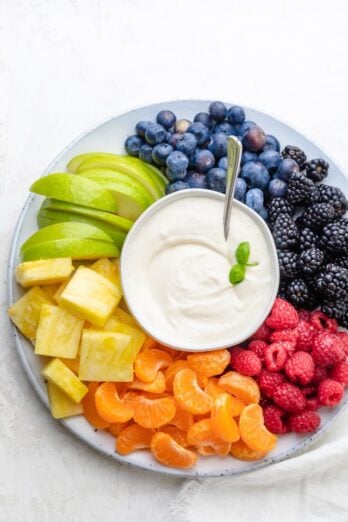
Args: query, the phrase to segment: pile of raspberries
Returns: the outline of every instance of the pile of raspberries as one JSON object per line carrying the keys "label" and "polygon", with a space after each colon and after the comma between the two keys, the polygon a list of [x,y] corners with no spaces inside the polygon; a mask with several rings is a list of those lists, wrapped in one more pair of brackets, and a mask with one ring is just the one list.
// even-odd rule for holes
{"label": "pile of raspberries", "polygon": [[243,347],[231,347],[231,365],[233,369],[244,375],[252,377],[257,381],[261,392],[261,405],[263,409],[265,426],[273,433],[284,434],[289,432],[308,433],[315,431],[320,425],[321,420],[317,410],[321,407],[335,407],[344,397],[344,388],[348,383],[348,333],[338,330],[337,322],[333,319],[329,318],[319,310],[311,312],[303,310],[298,311],[286,300],[277,298],[273,306],[271,313],[265,322]]}

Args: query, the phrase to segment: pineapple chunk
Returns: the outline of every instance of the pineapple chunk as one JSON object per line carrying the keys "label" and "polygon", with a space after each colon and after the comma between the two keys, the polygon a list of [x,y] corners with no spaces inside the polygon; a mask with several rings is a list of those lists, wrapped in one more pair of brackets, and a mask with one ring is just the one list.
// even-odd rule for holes
{"label": "pineapple chunk", "polygon": [[41,308],[40,318],[36,336],[35,350],[35,354],[56,357],[63,357],[73,359],[76,357],[78,350],[83,327],[83,321],[75,317],[65,310],[57,306],[53,305],[44,304]]}
{"label": "pineapple chunk", "polygon": [[140,329],[130,325],[122,322],[115,316],[111,316],[104,325],[103,329],[106,331],[110,331],[122,333],[131,336],[130,344],[132,348],[132,357],[134,362],[136,357],[140,350],[144,342],[146,337],[144,333]]}
{"label": "pineapple chunk", "polygon": [[74,269],[71,258],[59,258],[55,259],[40,260],[21,263],[16,269],[16,279],[18,283],[25,288],[39,284],[42,285],[59,283],[65,280],[72,273]]}
{"label": "pineapple chunk", "polygon": [[54,296],[58,289],[60,285],[56,284],[51,284],[53,285],[44,285],[43,284],[42,289],[44,292],[53,303],[54,300]]}
{"label": "pineapple chunk", "polygon": [[83,409],[82,405],[74,402],[52,382],[48,382],[48,392],[51,409],[51,413],[54,418],[58,419],[78,415],[83,413]]}
{"label": "pineapple chunk", "polygon": [[113,283],[120,288],[120,273],[119,268],[114,261],[112,261],[105,257],[98,259],[90,268],[101,275],[105,277]]}
{"label": "pineapple chunk", "polygon": [[130,335],[116,332],[109,332],[91,329],[89,330],[83,330],[81,346],[79,378],[88,381],[112,381],[127,382],[133,380],[133,349],[130,342],[131,338]]}
{"label": "pineapple chunk", "polygon": [[81,382],[77,376],[61,361],[57,358],[55,358],[44,367],[41,374],[50,382],[54,384],[71,399],[74,403],[80,403],[81,401],[88,391],[87,386]]}
{"label": "pineapple chunk", "polygon": [[43,290],[38,286],[34,286],[27,292],[8,309],[8,313],[11,319],[24,336],[25,336],[33,343],[34,343],[39,322],[41,307],[45,304],[51,304],[52,302]]}
{"label": "pineapple chunk", "polygon": [[74,359],[64,358],[60,357],[60,360],[71,370],[77,375],[79,370],[80,361],[79,357],[77,357]]}
{"label": "pineapple chunk", "polygon": [[79,317],[87,320],[94,325],[99,326],[103,326],[116,307],[122,296],[120,289],[118,287],[103,276],[88,268],[80,266],[77,270],[60,297],[60,304],[69,311]]}
{"label": "pineapple chunk", "polygon": [[60,302],[60,297],[63,292],[68,284],[70,282],[71,278],[68,278],[59,285],[53,297],[54,300],[59,306]]}
{"label": "pineapple chunk", "polygon": [[119,307],[114,310],[113,314],[118,320],[131,326],[136,327],[138,328],[138,324],[136,322],[130,314]]}

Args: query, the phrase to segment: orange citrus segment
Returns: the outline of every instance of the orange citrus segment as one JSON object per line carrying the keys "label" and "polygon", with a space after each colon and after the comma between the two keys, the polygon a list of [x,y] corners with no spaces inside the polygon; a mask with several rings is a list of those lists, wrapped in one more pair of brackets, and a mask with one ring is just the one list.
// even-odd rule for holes
{"label": "orange citrus segment", "polygon": [[212,428],[221,438],[227,442],[236,442],[240,437],[239,429],[237,424],[232,415],[233,405],[232,397],[227,392],[219,395],[215,400],[211,412],[211,424]]}
{"label": "orange citrus segment", "polygon": [[240,416],[239,423],[240,435],[245,444],[252,449],[265,453],[271,450],[275,446],[277,439],[275,435],[268,431],[264,424],[262,408],[257,404],[250,404],[244,408]]}
{"label": "orange citrus segment", "polygon": [[223,350],[218,350],[207,352],[189,354],[187,357],[187,360],[190,366],[195,372],[199,373],[208,377],[219,375],[223,372],[228,365],[230,361],[230,352],[226,349],[221,349]]}
{"label": "orange citrus segment", "polygon": [[260,399],[260,393],[259,388],[256,382],[253,378],[246,376],[240,374],[234,371],[230,371],[220,377],[218,382],[219,386],[229,393],[233,395],[241,400],[246,404],[254,403],[258,403]]}
{"label": "orange citrus segment", "polygon": [[194,452],[184,448],[179,444],[168,434],[159,432],[152,437],[151,446],[151,451],[155,458],[163,465],[185,469],[193,467],[197,460],[197,456]]}
{"label": "orange citrus segment", "polygon": [[188,444],[185,431],[181,430],[175,426],[169,425],[165,425],[160,428],[160,431],[169,435],[180,445],[184,447],[188,447]]}
{"label": "orange citrus segment", "polygon": [[131,404],[134,410],[134,421],[145,428],[158,428],[170,422],[175,415],[176,409],[176,404],[173,397],[165,397],[152,400],[140,395],[138,395],[131,400]]}
{"label": "orange citrus segment", "polygon": [[155,432],[153,430],[145,428],[136,424],[132,424],[122,430],[119,434],[116,441],[116,449],[118,453],[122,455],[126,455],[130,453],[140,449],[149,448],[151,444],[151,440]]}
{"label": "orange citrus segment", "polygon": [[158,346],[156,341],[153,339],[149,337],[147,337],[144,342],[142,346],[141,351],[145,351],[147,350],[156,348]]}
{"label": "orange citrus segment", "polygon": [[240,460],[249,461],[257,460],[263,458],[265,455],[265,453],[250,448],[244,443],[242,439],[241,439],[231,445],[231,450],[230,452],[232,456]]}
{"label": "orange citrus segment", "polygon": [[129,389],[143,390],[147,392],[160,394],[164,392],[166,388],[166,381],[163,372],[159,371],[157,374],[155,379],[151,382],[145,383],[139,379],[135,378],[131,384],[130,382]]}
{"label": "orange citrus segment", "polygon": [[219,379],[214,377],[210,378],[209,378],[207,383],[204,388],[204,391],[207,393],[214,399],[220,394],[225,392],[225,390],[221,387],[220,387],[218,383]]}
{"label": "orange citrus segment", "polygon": [[216,454],[215,449],[208,445],[206,446],[201,446],[197,448],[197,451],[200,455],[205,456],[215,455]]}
{"label": "orange citrus segment", "polygon": [[117,437],[122,430],[127,427],[130,423],[129,421],[126,422],[110,424],[109,428],[108,429],[111,434],[115,437]]}
{"label": "orange citrus segment", "polygon": [[83,413],[88,422],[96,429],[105,429],[109,427],[109,422],[102,418],[100,416],[97,411],[95,401],[95,393],[100,383],[94,382],[90,382],[88,385],[88,392],[84,397],[81,402],[83,409]]}
{"label": "orange citrus segment", "polygon": [[164,372],[164,374],[166,381],[166,388],[169,392],[173,390],[173,383],[176,373],[180,370],[184,369],[188,367],[188,365],[187,361],[181,360],[176,360],[178,361],[174,361]]}
{"label": "orange citrus segment", "polygon": [[157,373],[161,368],[168,367],[173,361],[172,357],[166,352],[162,350],[154,349],[147,349],[147,350],[140,352],[135,361],[134,367],[134,371],[137,378],[144,382],[151,382],[155,380]]}
{"label": "orange citrus segment", "polygon": [[180,430],[187,431],[194,422],[194,419],[193,414],[187,411],[182,409],[181,407],[177,405],[175,416],[171,419],[170,424],[180,429]]}
{"label": "orange citrus segment", "polygon": [[95,398],[96,408],[100,417],[111,423],[125,422],[129,420],[133,417],[133,409],[119,399],[116,387],[113,382],[104,382],[96,389]]}
{"label": "orange citrus segment", "polygon": [[211,446],[218,456],[225,456],[230,452],[230,448],[231,444],[228,442],[223,440],[218,434],[213,431],[210,419],[202,419],[191,426],[187,433],[187,440],[189,444],[197,447],[198,448],[204,446]]}
{"label": "orange citrus segment", "polygon": [[212,401],[211,397],[200,388],[197,381],[197,377],[194,371],[188,368],[179,371],[175,376],[173,384],[173,390],[175,398],[182,409],[186,410],[194,414],[203,414],[211,411]]}
{"label": "orange citrus segment", "polygon": [[158,343],[158,346],[157,346],[159,349],[164,351],[168,353],[173,359],[174,360],[176,356],[180,353],[179,351],[161,344]]}

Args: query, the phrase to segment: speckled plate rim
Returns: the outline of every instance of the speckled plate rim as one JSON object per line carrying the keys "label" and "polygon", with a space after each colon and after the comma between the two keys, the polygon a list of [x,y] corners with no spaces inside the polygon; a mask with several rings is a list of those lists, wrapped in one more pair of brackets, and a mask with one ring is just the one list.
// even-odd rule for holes
{"label": "speckled plate rim", "polygon": [[[327,421],[313,435],[302,438],[285,451],[283,451],[274,457],[270,456],[254,463],[248,463],[244,469],[231,470],[222,466],[220,472],[199,472],[192,470],[185,471],[173,468],[169,468],[162,466],[155,461],[146,465],[141,465],[119,455],[115,452],[111,453],[82,434],[67,420],[62,419],[57,421],[83,442],[92,448],[120,463],[131,467],[177,477],[186,478],[197,478],[225,476],[235,476],[251,472],[300,454],[305,451],[330,430],[336,421],[348,406],[348,394],[346,393],[344,400]],[[27,213],[34,200],[35,196],[31,194],[27,198],[18,218],[12,238],[9,254],[7,270],[7,293],[9,306],[14,302],[15,290],[15,284],[13,278],[15,267],[16,251],[19,238]],[[47,394],[43,392],[31,368],[24,352],[23,342],[27,341],[9,319],[14,337],[16,348],[23,368],[29,380],[37,394],[49,411],[49,403]],[[43,171],[42,176],[47,175],[67,152],[84,138],[100,127],[122,116],[137,111],[145,107],[141,106],[122,113],[115,114],[82,133],[68,144]],[[325,155],[337,168],[343,176],[348,177],[344,170],[323,147],[313,140],[280,119],[271,114],[247,107],[243,105],[247,113],[251,110],[271,119],[290,130],[295,132],[321,150]],[[151,110],[158,111],[169,104],[174,103],[182,104],[195,103],[204,103],[207,107],[211,101],[207,100],[187,99],[189,100],[179,100],[165,101],[147,106]],[[226,102],[227,106],[232,104]]]}

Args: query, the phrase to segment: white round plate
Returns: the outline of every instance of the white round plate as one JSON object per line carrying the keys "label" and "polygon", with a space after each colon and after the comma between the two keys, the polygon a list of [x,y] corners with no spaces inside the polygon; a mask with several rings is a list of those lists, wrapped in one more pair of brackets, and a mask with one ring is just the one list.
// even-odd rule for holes
{"label": "white round plate", "polygon": [[[258,469],[294,455],[295,453],[303,451],[327,431],[347,405],[348,397],[347,392],[344,399],[335,409],[322,408],[320,412],[322,423],[320,429],[314,434],[307,436],[292,434],[280,436],[276,448],[263,459],[255,462],[245,462],[229,457],[201,457],[194,468],[187,471],[164,467],[154,460],[149,451],[139,451],[124,457],[117,454],[114,448],[114,437],[104,431],[95,431],[82,416],[74,417],[59,422],[83,441],[104,454],[120,462],[152,471],[185,477],[235,475]],[[197,112],[206,111],[210,102],[205,100],[191,100],[189,101],[175,101],[148,106],[114,117],[82,135],[64,149],[48,167],[42,175],[54,172],[64,172],[68,161],[77,154],[96,151],[119,153],[125,153],[123,146],[126,136],[134,133],[135,124],[140,120],[155,120],[156,114],[164,108],[174,111],[178,118],[192,118]],[[305,151],[309,158],[322,157],[330,163],[330,173],[325,182],[338,186],[348,195],[348,180],[340,167],[321,148],[291,127],[272,117],[256,110],[246,109],[247,119],[257,122],[267,133],[275,135],[280,141],[282,147],[288,144],[296,145]],[[19,298],[22,292],[15,280],[14,269],[20,261],[19,250],[21,245],[37,228],[36,217],[42,198],[31,195],[27,200],[19,218],[14,234],[10,251],[8,273],[8,297],[10,305]],[[40,372],[42,365],[39,357],[35,356],[31,344],[13,327],[16,346],[23,366],[35,390],[47,408],[49,407],[46,387]]]}

